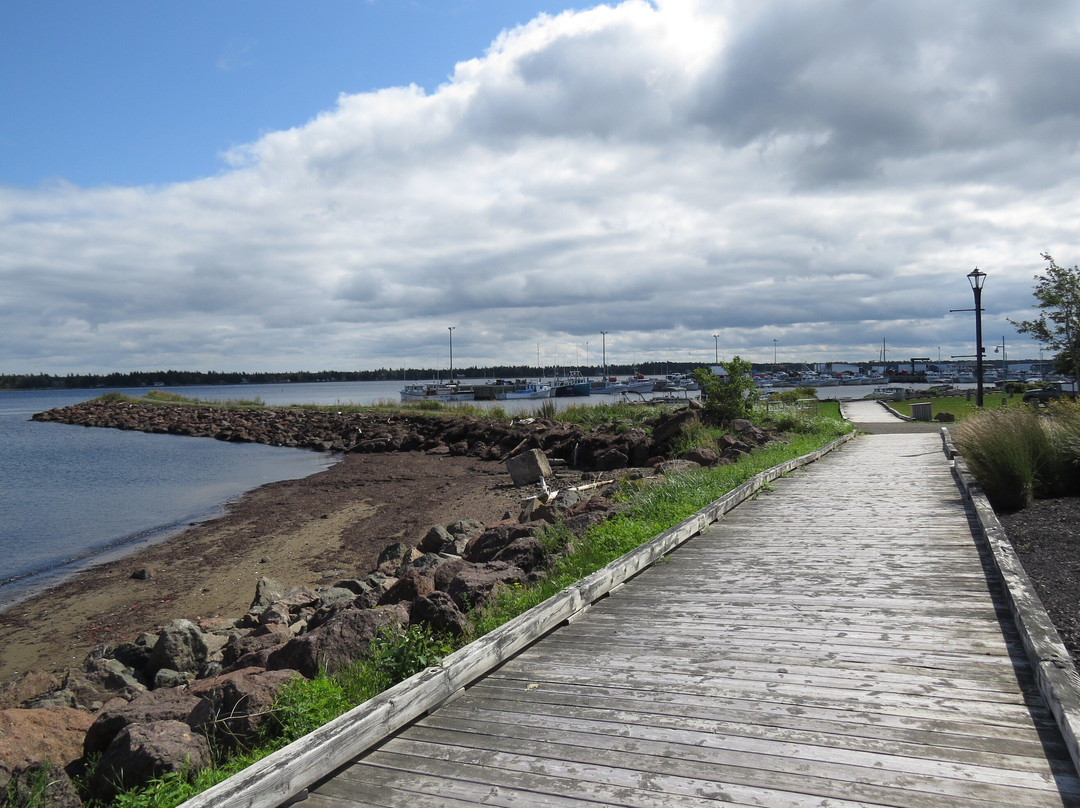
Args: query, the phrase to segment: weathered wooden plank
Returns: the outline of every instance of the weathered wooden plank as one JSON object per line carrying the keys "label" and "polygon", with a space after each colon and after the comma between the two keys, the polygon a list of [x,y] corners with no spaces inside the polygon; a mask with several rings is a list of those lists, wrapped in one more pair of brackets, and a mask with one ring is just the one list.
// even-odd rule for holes
{"label": "weathered wooden plank", "polygon": [[[415,726],[407,738],[394,738],[383,747],[382,754],[402,753],[426,759],[441,762],[449,775],[463,763],[559,777],[598,784],[641,787],[642,783],[664,793],[702,797],[719,794],[734,786],[815,796],[820,799],[848,800],[857,804],[891,805],[911,808],[1022,805],[1032,808],[1079,804],[1074,799],[1051,792],[1007,787],[979,782],[904,775],[899,784],[882,784],[883,777],[864,771],[871,782],[861,782],[854,772],[831,766],[823,775],[819,767],[774,758],[775,769],[759,757],[753,766],[720,763],[690,749],[680,749],[682,756],[621,753],[556,743],[473,735],[468,739],[478,743],[483,739],[485,746],[467,747],[453,742],[444,731]],[[405,767],[405,760],[397,759],[390,764]]]}
{"label": "weathered wooden plank", "polygon": [[[722,752],[723,763],[797,775],[809,769],[800,762],[811,763],[814,774],[835,780],[890,785],[905,775],[960,781],[975,780],[1008,788],[1044,790],[1052,784],[1074,796],[1080,793],[1080,784],[1075,775],[1056,775],[1044,767],[1013,769],[989,761],[958,763],[915,753],[902,756],[893,748],[870,752],[798,742],[789,737],[764,739],[710,730],[672,729],[651,724],[632,723],[619,726],[569,718],[554,728],[520,722],[491,721],[459,708],[451,711],[441,711],[422,720],[412,737],[423,737],[432,742],[451,737],[446,733],[467,734],[475,748],[525,749],[527,744],[570,750],[559,756],[564,760],[576,760],[577,748],[587,749],[588,760],[598,753],[613,761],[617,755],[642,755],[704,763],[717,759],[715,752]],[[438,731],[425,737],[427,729]]]}

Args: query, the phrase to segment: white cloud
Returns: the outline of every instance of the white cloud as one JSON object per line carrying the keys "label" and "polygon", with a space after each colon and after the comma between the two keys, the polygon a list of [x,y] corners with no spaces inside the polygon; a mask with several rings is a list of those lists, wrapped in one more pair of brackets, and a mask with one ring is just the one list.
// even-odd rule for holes
{"label": "white cloud", "polygon": [[599,357],[600,330],[609,331],[609,360],[711,358],[717,332],[722,353],[771,359],[774,338],[792,360],[874,357],[883,337],[901,354],[970,353],[971,319],[947,310],[971,305],[964,274],[977,264],[990,273],[985,299],[990,334],[1030,306],[1031,279],[1047,249],[1069,264],[1078,237],[1074,197],[1080,117],[1080,62],[1073,49],[1080,12],[1068,3],[1017,9],[1003,2],[675,2],[632,2],[546,17],[500,35],[487,52],[457,66],[446,84],[429,94],[414,85],[340,97],[335,108],[292,130],[273,132],[227,155],[231,170],[218,177],[163,187],[82,189],[62,184],[31,191],[0,188],[0,314],[9,323],[4,372],[182,367],[255,370],[394,366],[437,361],[447,325],[455,325],[455,357],[460,364],[533,361],[537,341],[582,358],[586,340]]}

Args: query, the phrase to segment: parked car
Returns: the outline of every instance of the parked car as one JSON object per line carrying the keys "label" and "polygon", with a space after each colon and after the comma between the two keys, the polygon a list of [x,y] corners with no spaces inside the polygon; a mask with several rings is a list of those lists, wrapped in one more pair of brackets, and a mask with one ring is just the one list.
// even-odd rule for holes
{"label": "parked car", "polygon": [[1060,398],[1077,398],[1078,394],[1076,390],[1068,389],[1065,388],[1066,383],[1060,382],[1054,382],[1045,387],[1029,390],[1023,394],[1023,402],[1040,406]]}

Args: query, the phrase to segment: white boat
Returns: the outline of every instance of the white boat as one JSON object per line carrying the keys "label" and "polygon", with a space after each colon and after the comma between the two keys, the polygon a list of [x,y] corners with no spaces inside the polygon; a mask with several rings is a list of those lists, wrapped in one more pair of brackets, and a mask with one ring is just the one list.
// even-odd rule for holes
{"label": "white boat", "polygon": [[459,401],[471,401],[475,399],[475,394],[473,388],[456,384],[419,383],[405,386],[400,392],[401,401],[438,401],[442,402]]}
{"label": "white boat", "polygon": [[655,386],[655,381],[639,373],[632,376],[621,382],[617,381],[615,377],[610,377],[598,387],[593,388],[592,393],[609,394],[620,394],[628,392],[641,393],[651,393]]}

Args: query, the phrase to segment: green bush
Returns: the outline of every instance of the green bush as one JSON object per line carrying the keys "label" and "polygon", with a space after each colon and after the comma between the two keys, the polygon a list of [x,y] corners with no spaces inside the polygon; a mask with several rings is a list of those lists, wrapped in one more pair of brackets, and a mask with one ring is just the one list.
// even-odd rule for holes
{"label": "green bush", "polygon": [[736,355],[731,361],[720,365],[728,372],[726,377],[717,376],[708,369],[700,368],[694,370],[694,377],[701,387],[701,398],[708,417],[716,423],[725,424],[740,418],[750,418],[758,397],[758,392],[751,375],[752,365]]}
{"label": "green bush", "polygon": [[1071,476],[1066,472],[1076,457],[1071,459],[1064,448],[1069,442],[1065,436],[1070,428],[1080,430],[1080,418],[1061,418],[1057,423],[1028,408],[1004,408],[974,413],[959,424],[955,431],[955,443],[995,508],[1003,510],[1023,509],[1033,499],[1058,495],[1068,488]]}

